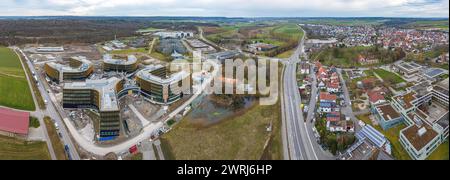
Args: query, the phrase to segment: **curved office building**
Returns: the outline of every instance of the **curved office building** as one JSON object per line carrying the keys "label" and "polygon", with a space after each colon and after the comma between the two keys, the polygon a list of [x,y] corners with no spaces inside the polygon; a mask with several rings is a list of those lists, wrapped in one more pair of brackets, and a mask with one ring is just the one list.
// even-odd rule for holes
{"label": "curved office building", "polygon": [[[159,65],[153,65],[147,67],[136,74],[136,81],[144,95],[153,100],[162,104],[171,104],[182,98],[184,90],[190,89],[192,84],[190,74],[184,71],[181,71],[173,74],[169,74],[165,66]],[[185,85],[189,84],[189,86],[182,86],[184,81]]]}
{"label": "curved office building", "polygon": [[101,138],[108,137],[112,137],[119,136],[120,130],[120,110],[118,102],[117,93],[121,91],[123,87],[124,80],[114,77],[109,79],[93,80],[88,80],[84,82],[65,83],[63,90],[63,108],[80,108],[93,109],[98,110],[99,120],[100,118],[99,127],[99,133]]}
{"label": "curved office building", "polygon": [[90,76],[93,72],[94,68],[91,62],[84,57],[80,56],[76,57],[74,57],[70,58],[70,63],[67,67],[67,65],[58,64],[53,62],[47,63],[45,64],[44,69],[46,73],[47,76],[51,79],[59,83],[67,80],[71,81],[72,80],[83,80]]}
{"label": "curved office building", "polygon": [[131,73],[137,70],[138,66],[138,62],[137,58],[133,55],[129,55],[127,59],[114,59],[112,55],[107,54],[103,56],[103,67],[104,71],[113,71],[122,72]]}

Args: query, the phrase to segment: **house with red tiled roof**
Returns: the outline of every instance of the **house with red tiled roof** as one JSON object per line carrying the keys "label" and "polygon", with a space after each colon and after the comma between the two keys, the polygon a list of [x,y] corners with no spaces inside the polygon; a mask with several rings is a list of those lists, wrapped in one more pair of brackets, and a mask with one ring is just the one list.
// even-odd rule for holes
{"label": "house with red tiled roof", "polygon": [[382,91],[370,91],[366,94],[368,95],[370,104],[373,106],[387,102],[386,101],[385,97],[385,93]]}
{"label": "house with red tiled roof", "polygon": [[337,97],[336,95],[325,92],[321,92],[320,95],[320,102],[331,102],[336,103]]}
{"label": "house with red tiled roof", "polygon": [[326,117],[327,117],[326,120],[332,122],[336,122],[341,120],[341,116],[340,112],[332,112],[328,113]]}
{"label": "house with red tiled roof", "polygon": [[29,122],[30,114],[27,112],[22,112],[8,109],[4,108],[0,108],[0,135],[11,137],[14,137],[25,138],[28,136],[29,126]]}
{"label": "house with red tiled roof", "polygon": [[338,93],[340,89],[339,83],[333,82],[331,82],[327,84],[327,91],[330,93]]}

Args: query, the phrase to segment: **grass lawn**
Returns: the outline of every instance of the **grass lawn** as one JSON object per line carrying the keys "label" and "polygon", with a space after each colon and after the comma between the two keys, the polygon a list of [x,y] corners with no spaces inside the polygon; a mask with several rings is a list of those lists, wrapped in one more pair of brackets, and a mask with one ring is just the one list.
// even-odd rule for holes
{"label": "grass lawn", "polygon": [[444,143],[439,146],[427,159],[428,160],[449,160],[449,141],[447,140],[448,141]]}
{"label": "grass lawn", "polygon": [[49,117],[45,117],[44,120],[48,133],[49,136],[51,140],[53,148],[55,152],[56,156],[58,160],[67,160],[67,157],[65,151],[64,146],[61,141],[58,134],[53,122],[51,120]]}
{"label": "grass lawn", "polygon": [[266,131],[266,127],[270,122],[274,120],[274,138],[269,151],[272,159],[281,159],[282,155],[281,136],[277,123],[280,119],[279,104],[271,106],[260,106],[256,105],[250,109],[243,115],[230,118],[208,128],[200,128],[191,123],[189,119],[184,119],[178,124],[168,133],[162,136],[162,145],[166,159],[189,160],[260,160],[264,152],[264,145],[269,136]]}
{"label": "grass lawn", "polygon": [[111,54],[125,54],[140,53],[147,53],[148,51],[144,48],[134,48],[136,49],[132,49],[116,50],[111,52]]}
{"label": "grass lawn", "polygon": [[371,125],[376,129],[382,133],[390,142],[392,147],[392,155],[398,160],[411,160],[410,156],[408,154],[400,143],[399,137],[400,135],[400,131],[405,128],[406,128],[406,125],[402,124],[401,124],[386,131],[385,131],[378,125],[374,126],[370,120],[368,115],[359,115],[361,116],[357,116],[357,118],[367,124]]}
{"label": "grass lawn", "polygon": [[[129,160],[134,160],[132,161],[137,160],[143,160],[143,154],[141,153],[137,153],[132,155],[129,157]],[[128,158],[127,159],[128,161]]]}
{"label": "grass lawn", "polygon": [[292,50],[287,51],[276,56],[276,58],[287,58],[291,57],[295,50],[296,49],[292,49]]}
{"label": "grass lawn", "polygon": [[23,69],[20,61],[16,54],[11,49],[4,47],[0,47],[0,73],[9,75],[18,76],[25,78],[24,70]]}
{"label": "grass lawn", "polygon": [[375,73],[378,75],[384,80],[392,79],[394,84],[396,84],[406,82],[403,78],[394,73],[387,71],[383,69],[375,69],[374,72]]}
{"label": "grass lawn", "polygon": [[45,142],[29,142],[8,137],[2,136],[0,136],[0,160],[49,160],[51,159]]}
{"label": "grass lawn", "polygon": [[160,53],[155,51],[151,51],[153,52],[149,55],[152,57],[159,60],[164,61],[168,61],[169,59],[168,57],[163,54]]}
{"label": "grass lawn", "polygon": [[28,83],[21,64],[20,60],[16,54],[10,49],[4,47],[0,47],[0,105],[17,109],[24,110],[35,111],[35,106]]}

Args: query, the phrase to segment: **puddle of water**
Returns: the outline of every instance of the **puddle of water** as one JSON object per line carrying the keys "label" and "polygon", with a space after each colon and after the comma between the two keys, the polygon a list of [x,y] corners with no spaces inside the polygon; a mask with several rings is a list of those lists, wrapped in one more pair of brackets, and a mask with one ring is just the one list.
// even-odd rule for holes
{"label": "puddle of water", "polygon": [[256,101],[254,97],[244,97],[244,107],[236,110],[229,106],[220,105],[211,100],[212,95],[208,95],[202,97],[198,103],[194,103],[192,112],[187,115],[187,119],[196,124],[204,126],[209,126],[220,122],[234,115],[235,113],[244,111],[253,106]]}

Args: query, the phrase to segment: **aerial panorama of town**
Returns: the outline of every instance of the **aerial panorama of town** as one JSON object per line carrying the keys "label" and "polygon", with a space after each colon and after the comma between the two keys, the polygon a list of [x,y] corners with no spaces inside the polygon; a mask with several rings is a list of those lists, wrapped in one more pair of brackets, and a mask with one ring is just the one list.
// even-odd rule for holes
{"label": "aerial panorama of town", "polygon": [[[277,11],[307,11],[295,5],[280,10],[273,7],[273,17],[261,16],[256,10],[242,15],[234,8],[232,14],[222,13],[213,14],[182,16],[185,11],[154,11],[164,15],[148,13],[143,16],[129,16],[113,13],[122,4],[114,2],[108,9],[87,3],[79,6],[75,3],[49,5],[44,3],[29,7],[40,8],[23,14],[13,14],[18,5],[27,6],[27,1],[5,1],[12,4],[1,8],[0,17],[0,160],[449,160],[449,34],[448,1],[443,1],[445,14],[420,17],[422,13],[395,15],[388,11],[370,12],[375,14],[354,14],[360,12],[349,7],[348,13],[334,11],[324,15],[294,13],[287,17]],[[154,1],[144,1],[135,5],[126,5],[127,10],[150,7]],[[72,13],[84,6],[92,7],[72,16],[62,12]],[[259,5],[254,7],[270,11],[269,5]],[[220,0],[216,8],[232,1]],[[194,1],[201,8],[208,8],[204,4]],[[312,10],[322,13],[318,7]],[[173,8],[184,9],[181,5]]]}

